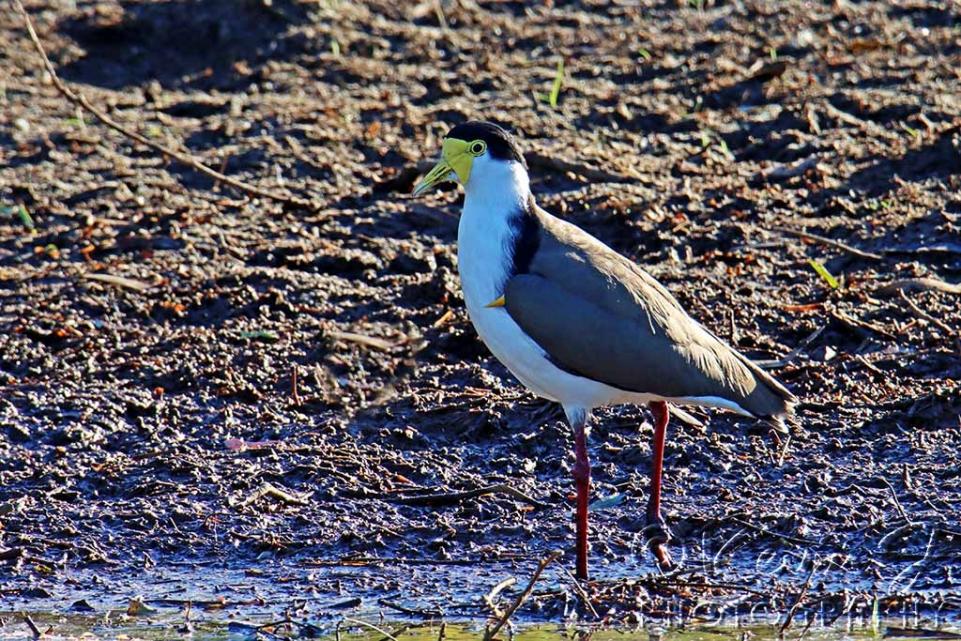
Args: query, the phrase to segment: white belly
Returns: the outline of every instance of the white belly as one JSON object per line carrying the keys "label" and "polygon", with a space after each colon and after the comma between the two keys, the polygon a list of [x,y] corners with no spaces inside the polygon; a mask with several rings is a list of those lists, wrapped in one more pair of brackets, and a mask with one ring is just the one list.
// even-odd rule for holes
{"label": "white belly", "polygon": [[571,374],[555,366],[540,347],[522,331],[520,327],[512,320],[504,308],[487,308],[475,299],[467,304],[468,312],[473,324],[481,338],[496,358],[508,368],[515,377],[536,395],[571,406],[587,409],[630,400],[634,395],[592,380]]}

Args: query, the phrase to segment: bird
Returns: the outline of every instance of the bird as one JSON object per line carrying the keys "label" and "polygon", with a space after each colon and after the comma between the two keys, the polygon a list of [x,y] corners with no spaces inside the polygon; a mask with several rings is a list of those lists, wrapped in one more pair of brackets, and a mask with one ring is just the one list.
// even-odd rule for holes
{"label": "bird", "polygon": [[412,190],[415,197],[448,180],[463,186],[464,198],[457,234],[458,269],[467,313],[477,332],[494,356],[533,394],[560,404],[574,433],[574,464],[572,473],[576,489],[576,578],[588,581],[588,515],[591,469],[587,446],[593,409],[620,404],[648,404],[655,422],[645,532],[648,544],[660,568],[673,566],[668,547],[671,535],[661,512],[662,471],[670,405],[716,407],[767,423],[776,434],[788,434],[798,400],[788,389],[685,312],[672,293],[639,266],[578,226],[552,215],[537,205],[531,190],[528,164],[514,136],[496,123],[469,121],[454,125],[443,138],[440,159]]}

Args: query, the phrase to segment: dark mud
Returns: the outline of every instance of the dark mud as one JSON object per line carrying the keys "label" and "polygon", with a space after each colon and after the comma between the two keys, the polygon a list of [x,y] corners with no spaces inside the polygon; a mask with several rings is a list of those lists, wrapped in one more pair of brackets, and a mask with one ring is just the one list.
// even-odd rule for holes
{"label": "dark mud", "polygon": [[[316,199],[323,208],[310,212],[245,197],[152,153],[76,113],[45,79],[15,11],[0,12],[0,587],[4,599],[70,604],[77,589],[106,603],[134,590],[158,598],[165,593],[155,574],[189,567],[188,584],[225,571],[246,573],[278,605],[306,591],[324,603],[360,597],[373,604],[385,594],[439,608],[479,597],[507,575],[524,580],[540,557],[571,544],[570,434],[558,409],[527,394],[486,351],[466,319],[456,274],[457,192],[408,199],[419,163],[435,154],[445,129],[470,117],[497,120],[514,128],[531,154],[533,186],[543,206],[577,223],[649,269],[702,321],[754,359],[776,361],[774,372],[801,398],[801,425],[782,461],[763,430],[729,414],[696,412],[702,426],[674,423],[666,457],[666,504],[683,582],[748,587],[784,610],[803,595],[922,595],[927,608],[957,610],[961,551],[961,309],[956,288],[898,288],[904,278],[957,282],[961,273],[961,111],[957,6],[950,3],[658,3],[381,3],[184,1],[26,3],[62,76],[129,127],[255,184]],[[656,586],[615,590],[619,583],[655,572],[641,533],[652,427],[646,409],[625,407],[598,411],[591,442],[598,506],[594,514],[592,599],[613,606],[615,619],[659,611]],[[582,606],[560,567],[547,573],[565,596],[543,606],[551,617]],[[535,501],[499,491],[459,501],[435,496],[507,483]],[[545,103],[559,57],[566,57],[566,79],[556,109]],[[842,282],[832,290],[808,261],[820,262]],[[716,586],[715,602],[745,594]]]}

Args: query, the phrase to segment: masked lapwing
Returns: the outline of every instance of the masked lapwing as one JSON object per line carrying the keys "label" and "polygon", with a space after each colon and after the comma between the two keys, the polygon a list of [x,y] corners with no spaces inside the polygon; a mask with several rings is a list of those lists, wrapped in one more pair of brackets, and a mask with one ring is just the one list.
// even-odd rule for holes
{"label": "masked lapwing", "polygon": [[449,179],[463,185],[465,196],[458,232],[458,263],[465,302],[471,322],[492,353],[534,394],[561,404],[575,436],[576,530],[576,576],[588,579],[587,551],[590,466],[587,449],[588,424],[593,408],[625,403],[648,404],[655,420],[650,492],[646,515],[649,544],[662,568],[672,564],[666,546],[670,536],[660,510],[661,478],[669,404],[718,407],[766,422],[783,434],[796,400],[787,389],[692,318],[660,283],[631,261],[581,229],[538,208],[530,189],[527,163],[513,137],[496,124],[469,121],[452,128],[443,141],[441,159],[414,189],[415,196]]}

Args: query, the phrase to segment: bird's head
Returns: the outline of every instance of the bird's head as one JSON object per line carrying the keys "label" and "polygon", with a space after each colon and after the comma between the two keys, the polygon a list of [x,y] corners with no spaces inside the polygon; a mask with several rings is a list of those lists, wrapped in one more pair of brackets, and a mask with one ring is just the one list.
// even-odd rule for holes
{"label": "bird's head", "polygon": [[474,188],[482,186],[487,188],[502,189],[522,177],[526,184],[527,166],[524,157],[512,136],[500,126],[488,122],[470,121],[453,127],[444,138],[441,159],[414,189],[413,196],[421,195],[436,184],[449,180],[460,182],[469,193]]}

